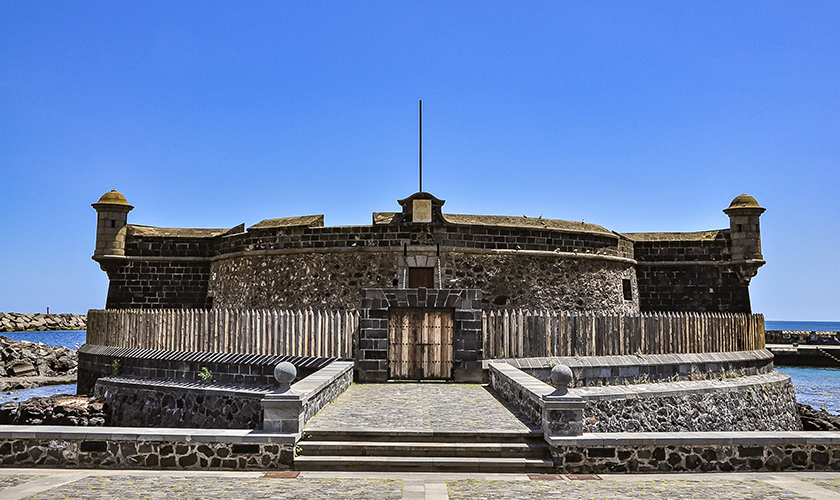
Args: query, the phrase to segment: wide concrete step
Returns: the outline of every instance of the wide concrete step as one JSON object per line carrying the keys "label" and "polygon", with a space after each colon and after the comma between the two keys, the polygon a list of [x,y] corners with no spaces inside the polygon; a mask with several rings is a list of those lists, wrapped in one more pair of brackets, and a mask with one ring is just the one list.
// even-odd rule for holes
{"label": "wide concrete step", "polygon": [[548,454],[548,446],[545,441],[525,442],[481,443],[469,442],[411,442],[359,441],[325,441],[305,440],[298,443],[302,456],[338,455],[343,456],[432,457],[512,458],[545,458]]}
{"label": "wide concrete step", "polygon": [[542,430],[506,430],[454,431],[403,429],[347,429],[336,428],[325,430],[319,430],[305,429],[302,443],[309,440],[320,441],[338,441],[425,442],[486,443],[521,442],[533,441],[538,442],[544,442]]}
{"label": "wide concrete step", "polygon": [[341,455],[323,456],[309,456],[303,455],[295,458],[295,469],[300,470],[361,471],[396,472],[485,472],[502,473],[551,472],[553,468],[553,462],[547,459],[531,458],[483,458],[461,457],[405,457],[373,456],[345,456]]}

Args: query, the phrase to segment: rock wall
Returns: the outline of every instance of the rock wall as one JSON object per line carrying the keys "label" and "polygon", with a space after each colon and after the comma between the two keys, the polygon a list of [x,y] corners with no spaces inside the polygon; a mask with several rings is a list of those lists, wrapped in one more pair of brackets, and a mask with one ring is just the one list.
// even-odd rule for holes
{"label": "rock wall", "polygon": [[86,316],[72,314],[10,313],[0,313],[0,332],[38,331],[57,330],[84,330],[86,327]]}
{"label": "rock wall", "polygon": [[7,466],[26,467],[83,468],[133,469],[137,468],[191,470],[221,469],[230,470],[267,470],[290,469],[294,460],[294,445],[287,443],[259,443],[196,441],[192,435],[169,438],[157,436],[139,436],[127,438],[123,436],[108,436],[98,439],[91,435],[81,439],[76,432],[66,437],[33,438],[29,437],[0,439],[0,463]]}
{"label": "rock wall", "polygon": [[[449,289],[477,288],[483,290],[482,305],[484,309],[508,307],[570,311],[600,311],[608,313],[639,313],[639,305],[635,271],[631,263],[589,258],[572,259],[550,256],[480,253],[445,252],[441,254],[443,287]],[[212,262],[209,290],[213,297],[213,306],[225,308],[295,308],[322,307],[339,309],[360,307],[362,288],[392,288],[398,285],[399,252],[337,252],[290,254],[267,254],[226,258]],[[624,299],[625,279],[630,286],[630,299]]]}
{"label": "rock wall", "polygon": [[214,295],[213,307],[251,309],[265,308],[292,309],[315,307],[323,307],[335,309],[358,308],[361,303],[361,288],[391,288],[397,285],[397,253],[353,251],[349,252],[262,255],[235,257],[212,262],[209,289]]}
{"label": "rock wall", "polygon": [[782,437],[769,444],[765,438],[761,444],[751,443],[748,439],[740,438],[741,443],[727,444],[693,443],[681,445],[639,444],[608,446],[551,446],[551,453],[557,473],[582,473],[605,472],[611,473],[692,471],[696,472],[821,471],[840,471],[840,445],[785,443]]}
{"label": "rock wall", "polygon": [[[653,386],[650,394],[634,393],[624,397],[605,399],[588,397],[583,390],[572,390],[577,395],[582,395],[586,400],[583,416],[584,432],[701,432],[724,431],[793,431],[802,429],[796,407],[794,390],[788,376],[762,375],[751,377],[743,377],[741,384],[724,386],[711,381],[706,382],[663,384],[673,386],[672,390],[655,392]],[[680,390],[679,384],[707,386],[707,390]],[[767,379],[766,384],[753,382]]]}
{"label": "rock wall", "polygon": [[[445,253],[444,270],[444,281],[447,288],[479,289],[483,291],[482,304],[485,309],[509,307],[529,309],[545,309],[563,311],[591,311],[632,314],[639,312],[638,295],[635,271],[632,264],[598,259],[573,259],[547,256],[502,254],[456,253]],[[632,295],[629,300],[625,300],[623,289],[623,280],[629,280]]]}
{"label": "rock wall", "polygon": [[262,425],[262,408],[260,401],[271,389],[248,388],[220,385],[144,379],[136,379],[125,377],[107,377],[97,380],[94,392],[96,398],[106,401],[105,409],[110,425],[118,427],[146,427],[224,429],[260,429]]}

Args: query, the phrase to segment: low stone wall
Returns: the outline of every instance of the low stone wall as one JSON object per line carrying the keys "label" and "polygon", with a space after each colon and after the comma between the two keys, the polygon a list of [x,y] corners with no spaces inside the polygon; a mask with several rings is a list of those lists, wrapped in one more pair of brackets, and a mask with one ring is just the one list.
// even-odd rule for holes
{"label": "low stone wall", "polygon": [[527,415],[542,428],[545,437],[548,441],[553,437],[563,435],[580,435],[582,431],[582,411],[585,403],[580,397],[570,394],[565,390],[556,390],[552,387],[503,362],[490,362],[490,379],[492,388],[515,407]]}
{"label": "low stone wall", "polygon": [[303,378],[328,365],[334,359],[297,356],[281,356],[158,350],[117,348],[85,344],[79,351],[79,368],[77,390],[77,394],[92,394],[97,379],[115,375],[114,361],[119,359],[118,375],[139,378],[161,379],[200,380],[198,373],[205,367],[212,372],[214,382],[226,384],[244,384],[258,386],[277,385],[273,375],[274,367],[279,363],[285,361],[291,362],[297,369],[299,378]]}
{"label": "low stone wall", "polygon": [[36,331],[59,330],[84,330],[86,327],[86,316],[82,315],[69,314],[13,313],[0,313],[0,332],[13,332],[33,330]]}
{"label": "low stone wall", "polygon": [[713,433],[631,433],[587,435],[569,438],[563,437],[550,440],[551,452],[557,472],[565,473],[636,472],[661,472],[684,471],[707,472],[753,471],[840,471],[840,432],[753,432],[747,433],[717,432]]}
{"label": "low stone wall", "polygon": [[208,469],[249,470],[267,470],[288,469],[293,466],[296,436],[248,430],[205,431],[193,429],[86,428],[82,430],[73,427],[21,426],[1,426],[0,431],[0,461],[4,466],[25,467],[138,469],[171,469],[204,470]]}
{"label": "low stone wall", "polygon": [[107,402],[104,409],[110,426],[218,429],[261,429],[263,417],[260,401],[271,389],[267,386],[260,388],[210,383],[142,379],[127,377],[105,377],[97,380],[94,392],[96,398]]}
{"label": "low stone wall", "polygon": [[[491,385],[501,396],[544,428],[547,437],[557,433],[570,434],[574,428],[581,432],[673,432],[696,431],[795,431],[802,429],[796,406],[794,390],[789,376],[779,372],[727,379],[590,387],[569,389],[567,393],[553,392],[554,388],[507,363],[494,361],[489,363]],[[563,411],[548,411],[550,399],[564,404]],[[580,400],[581,414],[572,413],[573,399]]]}
{"label": "low stone wall", "polygon": [[267,394],[261,402],[264,415],[263,430],[275,432],[301,433],[306,423],[326,406],[347,389],[352,384],[354,363],[347,361],[337,361],[291,386],[290,390],[283,392],[275,392]]}
{"label": "low stone wall", "polygon": [[717,352],[694,354],[633,355],[629,356],[583,356],[518,358],[497,360],[505,362],[547,383],[551,368],[557,364],[566,365],[573,371],[574,379],[570,387],[578,387],[648,383],[666,381],[715,379],[732,376],[746,376],[773,373],[773,354],[765,349],[751,351]]}
{"label": "low stone wall", "polygon": [[728,431],[794,431],[802,429],[797,410],[794,391],[789,376],[778,372],[768,374],[719,380],[611,386],[571,389],[568,394],[579,396],[586,402],[583,412],[583,432],[643,432]]}

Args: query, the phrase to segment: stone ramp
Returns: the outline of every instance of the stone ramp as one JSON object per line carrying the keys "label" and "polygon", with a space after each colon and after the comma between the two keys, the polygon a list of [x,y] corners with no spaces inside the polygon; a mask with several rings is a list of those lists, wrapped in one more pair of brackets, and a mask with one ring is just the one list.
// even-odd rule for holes
{"label": "stone ramp", "polygon": [[295,460],[295,468],[303,470],[509,472],[544,472],[553,470],[546,443],[538,427],[514,410],[507,407],[486,387],[479,385],[436,383],[388,383],[354,385],[310,421],[299,444],[301,453]]}
{"label": "stone ramp", "polygon": [[441,383],[408,383],[394,382],[382,384],[354,384],[307,424],[305,431],[334,430],[361,430],[376,429],[387,430],[464,431],[530,431],[540,429],[517,411],[504,405],[488,387],[480,385]]}

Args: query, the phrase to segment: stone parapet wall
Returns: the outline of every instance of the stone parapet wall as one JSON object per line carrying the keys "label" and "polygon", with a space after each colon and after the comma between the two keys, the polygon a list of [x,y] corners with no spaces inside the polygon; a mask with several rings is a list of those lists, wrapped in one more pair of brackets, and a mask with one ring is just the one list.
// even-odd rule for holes
{"label": "stone parapet wall", "polygon": [[726,472],[739,471],[748,472],[771,471],[840,471],[840,433],[834,432],[728,432],[698,433],[641,433],[593,434],[569,438],[555,438],[550,444],[556,471],[563,473],[632,473],[689,471],[694,472]]}
{"label": "stone parapet wall", "polygon": [[779,372],[773,372],[768,374],[717,380],[591,387],[570,390],[568,394],[580,397],[586,402],[583,412],[583,430],[590,433],[612,432],[685,432],[738,431],[794,431],[802,429],[797,411],[794,391],[790,377]]}
{"label": "stone parapet wall", "polygon": [[42,331],[79,330],[84,330],[86,327],[86,316],[82,315],[68,314],[16,313],[0,313],[0,332]]}
{"label": "stone parapet wall", "polygon": [[667,233],[651,234],[632,234],[626,235],[634,240],[634,257],[639,263],[646,262],[663,262],[721,261],[728,260],[731,254],[730,243],[730,232],[725,230],[696,233],[681,233],[671,234]]}
{"label": "stone parapet wall", "polygon": [[119,375],[141,378],[176,379],[195,381],[201,380],[198,375],[199,371],[205,367],[213,373],[213,381],[220,383],[245,384],[260,386],[277,385],[272,372],[278,363],[288,361],[295,365],[301,378],[306,376],[329,364],[333,359],[297,356],[280,356],[157,350],[117,348],[102,346],[86,345],[79,350],[79,361],[77,394],[92,394],[97,379],[114,375],[114,361],[119,359]]}
{"label": "stone parapet wall", "polygon": [[109,428],[86,428],[82,431],[75,427],[23,426],[3,426],[0,430],[0,461],[4,466],[28,467],[120,469],[233,470],[269,470],[288,469],[293,466],[296,436],[266,433],[250,430],[228,430]]}
{"label": "stone parapet wall", "polygon": [[569,387],[584,387],[632,384],[685,380],[718,379],[728,377],[759,375],[773,372],[773,354],[765,349],[751,351],[717,352],[690,354],[668,354],[621,356],[578,356],[556,357],[518,358],[501,360],[549,384],[549,372],[554,365],[563,364],[572,370],[574,378]]}
{"label": "stone parapet wall", "polygon": [[260,400],[272,390],[267,386],[260,387],[194,382],[183,382],[154,379],[141,379],[129,377],[105,377],[97,380],[93,396],[106,401],[105,410],[110,426],[129,427],[223,429],[261,429],[263,421]]}
{"label": "stone parapet wall", "polygon": [[260,250],[276,250],[314,248],[352,248],[369,247],[401,249],[405,245],[434,244],[453,249],[531,250],[535,251],[586,252],[633,258],[625,246],[619,247],[620,236],[606,232],[579,232],[542,228],[444,224],[383,224],[368,226],[321,227],[283,227],[263,229],[251,229],[247,232],[223,237],[216,242],[214,255],[218,256],[233,253]]}

